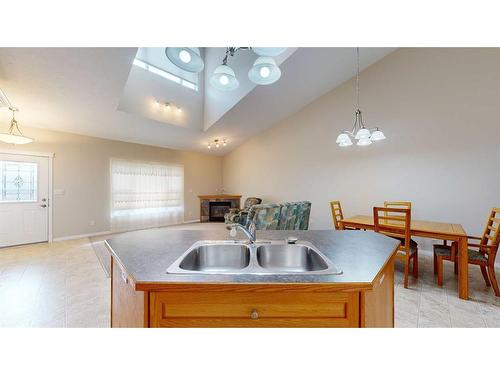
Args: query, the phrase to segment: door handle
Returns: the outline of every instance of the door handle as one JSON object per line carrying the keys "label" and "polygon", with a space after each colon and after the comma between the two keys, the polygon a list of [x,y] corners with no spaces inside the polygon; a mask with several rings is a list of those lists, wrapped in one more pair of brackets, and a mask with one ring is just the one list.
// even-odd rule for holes
{"label": "door handle", "polygon": [[47,207],[47,204],[41,204],[40,207],[45,208]]}

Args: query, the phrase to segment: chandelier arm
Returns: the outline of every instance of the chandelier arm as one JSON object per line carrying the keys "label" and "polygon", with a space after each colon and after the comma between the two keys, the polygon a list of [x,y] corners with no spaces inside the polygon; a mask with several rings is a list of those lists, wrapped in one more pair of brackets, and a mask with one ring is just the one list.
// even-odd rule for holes
{"label": "chandelier arm", "polygon": [[251,50],[253,48],[249,47],[226,47],[225,57],[224,57],[223,61],[223,65],[227,65],[227,63],[229,56],[234,57],[234,54],[235,56],[236,52],[241,51]]}
{"label": "chandelier arm", "polygon": [[14,120],[14,124],[13,124],[15,127],[18,133],[22,136],[24,136],[19,127],[17,121]]}
{"label": "chandelier arm", "polygon": [[359,121],[361,130],[362,129],[366,128],[365,127],[362,117],[362,113],[358,108]]}

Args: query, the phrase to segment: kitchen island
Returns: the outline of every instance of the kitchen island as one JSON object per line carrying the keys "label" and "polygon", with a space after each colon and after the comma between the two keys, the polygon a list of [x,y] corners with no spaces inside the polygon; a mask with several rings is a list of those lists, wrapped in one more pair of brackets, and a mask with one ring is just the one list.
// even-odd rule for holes
{"label": "kitchen island", "polygon": [[[111,254],[111,327],[394,327],[394,260],[399,241],[374,232],[317,230],[299,231],[257,231],[257,241],[283,241],[292,236],[312,244],[337,267],[342,270],[342,274],[209,274],[197,273],[171,274],[166,271],[188,248],[198,241],[232,240],[226,230],[175,230],[162,228],[120,234],[105,242]],[[244,242],[246,238],[240,234],[235,240]]]}

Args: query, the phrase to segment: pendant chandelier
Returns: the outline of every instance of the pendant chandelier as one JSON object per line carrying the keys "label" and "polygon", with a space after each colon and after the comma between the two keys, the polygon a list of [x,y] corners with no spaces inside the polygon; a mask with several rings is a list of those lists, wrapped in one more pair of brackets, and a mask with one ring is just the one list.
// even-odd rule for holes
{"label": "pendant chandelier", "polygon": [[0,88],[0,107],[7,107],[12,113],[12,117],[8,133],[0,133],[0,141],[11,144],[27,144],[33,142],[33,138],[26,137],[23,135],[15,118],[15,113],[19,110],[12,105],[6,96]]}
{"label": "pendant chandelier", "polygon": [[345,130],[338,135],[336,142],[340,147],[347,147],[353,145],[353,140],[356,141],[356,145],[361,146],[367,146],[373,143],[373,141],[378,141],[386,139],[384,134],[378,127],[370,128],[365,127],[362,116],[362,112],[359,108],[359,77],[360,73],[359,52],[359,48],[356,48],[357,69],[356,80],[356,103],[355,120],[354,125],[351,131]]}
{"label": "pendant chandelier", "polygon": [[[234,71],[228,64],[228,60],[240,51],[247,51],[252,50],[259,56],[253,64],[248,73],[248,79],[252,82],[258,85],[268,85],[274,83],[280,79],[281,75],[281,71],[273,58],[284,52],[287,48],[279,47],[227,47],[222,63],[214,71],[210,79],[211,85],[221,91],[231,91],[237,89],[239,85],[239,81]],[[183,70],[196,73],[201,72],[204,68],[204,63],[198,48],[176,47],[166,47],[165,52],[168,59],[175,65]]]}

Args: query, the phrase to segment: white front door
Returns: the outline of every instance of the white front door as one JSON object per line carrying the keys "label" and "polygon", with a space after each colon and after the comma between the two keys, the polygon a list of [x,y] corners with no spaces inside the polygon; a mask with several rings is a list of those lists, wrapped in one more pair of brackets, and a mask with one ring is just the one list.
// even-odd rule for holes
{"label": "white front door", "polygon": [[6,154],[0,153],[0,247],[31,243],[48,241],[49,195],[49,157]]}

